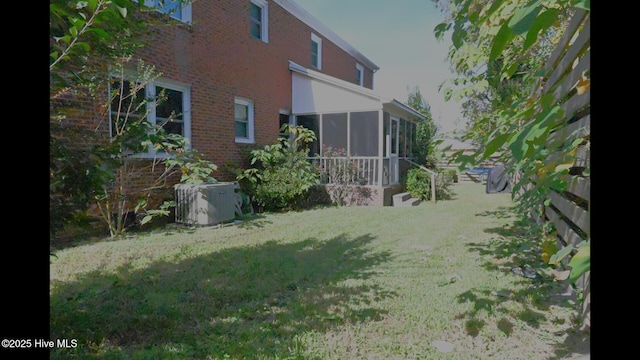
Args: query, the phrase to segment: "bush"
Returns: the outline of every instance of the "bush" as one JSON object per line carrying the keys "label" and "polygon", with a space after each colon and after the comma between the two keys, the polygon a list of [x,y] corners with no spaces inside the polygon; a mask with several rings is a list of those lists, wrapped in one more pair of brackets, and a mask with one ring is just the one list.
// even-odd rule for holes
{"label": "bush", "polygon": [[276,144],[263,146],[265,148],[253,150],[251,162],[252,167],[241,172],[237,177],[245,193],[249,194],[258,207],[258,211],[276,211],[297,209],[308,203],[307,192],[319,183],[319,174],[317,170],[307,159],[307,144],[316,138],[312,131],[299,126],[295,127],[286,126],[285,131],[296,136],[293,142],[287,138],[280,138]]}
{"label": "bush", "polygon": [[[431,174],[421,169],[413,168],[408,171],[405,183],[406,191],[410,193],[412,197],[415,197],[425,201],[431,200],[432,194]],[[436,179],[436,200],[442,200],[451,199],[452,196],[450,187],[454,179],[450,171],[448,171],[453,169],[436,169],[437,174]]]}

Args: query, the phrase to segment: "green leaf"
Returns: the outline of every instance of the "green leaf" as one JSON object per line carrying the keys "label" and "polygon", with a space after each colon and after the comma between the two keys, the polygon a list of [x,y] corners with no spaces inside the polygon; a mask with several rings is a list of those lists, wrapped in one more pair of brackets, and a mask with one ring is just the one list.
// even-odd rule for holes
{"label": "green leaf", "polygon": [[153,216],[151,215],[146,215],[141,221],[141,225],[143,225],[147,223],[153,219]]}
{"label": "green leaf", "polygon": [[546,10],[537,16],[531,26],[528,32],[525,40],[523,46],[523,51],[527,50],[530,47],[536,42],[539,33],[544,33],[546,29],[552,26],[557,19],[560,12],[558,9],[551,8]]}
{"label": "green leaf", "polygon": [[537,15],[541,9],[540,3],[543,2],[540,0],[536,0],[531,3],[523,8],[518,9],[510,20],[508,26],[512,29],[515,34],[520,35],[525,34],[531,27],[536,18]]}
{"label": "green leaf", "polygon": [[590,246],[585,246],[579,247],[577,252],[572,258],[568,265],[572,268],[569,279],[574,282],[582,275],[586,272],[590,270]]}
{"label": "green leaf", "polygon": [[444,33],[450,28],[450,25],[446,23],[440,23],[433,29],[436,38],[439,42],[444,37]]}
{"label": "green leaf", "polygon": [[589,11],[590,11],[590,0],[573,0],[572,3],[573,6]]}
{"label": "green leaf", "polygon": [[489,9],[486,13],[484,18],[482,19],[485,19],[492,15],[495,11],[499,9],[505,1],[506,0],[496,0],[495,2],[494,0]]}
{"label": "green leaf", "polygon": [[82,48],[85,52],[90,52],[91,48],[89,44],[85,42],[76,42],[75,45]]}
{"label": "green leaf", "polygon": [[494,153],[499,150],[512,135],[511,133],[505,133],[499,135],[495,137],[486,145],[483,157],[487,158]]}
{"label": "green leaf", "polygon": [[556,265],[558,264],[567,256],[573,251],[573,246],[566,246],[551,256],[548,263],[552,265]]}
{"label": "green leaf", "polygon": [[114,5],[114,6],[118,11],[123,18],[126,18],[127,14],[127,9],[126,7],[122,7],[117,5]]}
{"label": "green leaf", "polygon": [[492,42],[489,60],[488,62],[491,63],[495,61],[502,53],[508,43],[513,39],[514,39],[515,35],[511,28],[509,28],[508,23],[505,22],[501,27]]}
{"label": "green leaf", "polygon": [[98,37],[106,39],[110,38],[110,36],[104,29],[98,28],[91,28],[87,29],[87,32],[91,32],[97,35],[98,35]]}
{"label": "green leaf", "polygon": [[459,49],[463,44],[467,36],[467,32],[464,29],[461,23],[457,23],[454,27],[454,31],[452,35],[452,42],[456,49]]}

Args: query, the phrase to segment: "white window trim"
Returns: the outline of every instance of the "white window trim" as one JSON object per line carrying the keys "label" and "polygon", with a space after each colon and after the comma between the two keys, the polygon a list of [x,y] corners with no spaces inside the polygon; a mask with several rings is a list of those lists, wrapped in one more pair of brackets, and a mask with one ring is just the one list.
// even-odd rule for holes
{"label": "white window trim", "polygon": [[323,69],[322,68],[322,38],[313,33],[311,33],[311,40],[316,43],[317,43],[318,47],[318,56],[317,54],[318,62],[316,68],[319,70]]}
{"label": "white window trim", "polygon": [[[192,0],[186,0],[182,5],[182,17],[181,19],[177,19],[174,17],[170,15],[172,18],[185,23],[190,24],[192,23]],[[145,6],[150,7],[155,7],[155,3],[154,0],[144,0],[144,2]],[[158,10],[156,10],[160,12],[162,11]],[[137,2],[137,0],[133,1]]]}
{"label": "white window trim", "polygon": [[364,67],[362,64],[358,63],[356,63],[356,72],[357,70],[360,74],[360,77],[358,85],[363,86],[364,86]]}
{"label": "white window trim", "polygon": [[[182,92],[183,96],[183,111],[182,116],[184,132],[182,136],[186,139],[185,150],[191,150],[191,117],[190,119],[191,110],[190,106],[191,102],[190,92],[191,86],[166,79],[157,79],[146,84],[145,89],[145,96],[148,98],[155,97],[155,88],[157,86]],[[133,155],[138,158],[167,158],[170,156],[165,153],[158,153],[152,148],[147,152]],[[147,108],[147,120],[153,123],[156,123],[156,107],[151,105],[151,109]],[[109,135],[112,132],[111,111],[109,111]],[[125,75],[125,80],[136,81],[134,77]],[[120,75],[114,75],[113,78],[120,78]],[[109,94],[111,93],[111,89],[109,85]]]}
{"label": "white window trim", "polygon": [[[254,143],[254,104],[252,100],[244,98],[236,97],[234,101],[234,105],[238,104],[247,106],[248,110],[248,114],[247,115],[248,119],[247,128],[247,138],[241,137],[235,137],[235,142],[238,143],[250,143],[250,144]],[[235,133],[235,114],[234,116],[234,135]]]}
{"label": "white window trim", "polygon": [[261,40],[266,43],[270,42],[268,38],[269,33],[268,29],[269,19],[268,4],[266,0],[251,0],[251,2],[262,9]]}

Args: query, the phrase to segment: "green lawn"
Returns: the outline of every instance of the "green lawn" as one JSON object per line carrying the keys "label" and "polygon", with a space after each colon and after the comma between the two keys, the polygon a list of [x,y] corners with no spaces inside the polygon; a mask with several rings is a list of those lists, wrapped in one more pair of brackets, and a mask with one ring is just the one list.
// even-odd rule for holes
{"label": "green lawn", "polygon": [[[559,359],[577,352],[578,326],[575,299],[561,295],[563,284],[553,282],[544,270],[535,240],[527,237],[526,227],[515,222],[510,194],[486,194],[483,184],[456,184],[454,199],[404,208],[382,207],[335,207],[279,214],[260,214],[238,226],[196,229],[171,226],[159,231],[132,234],[121,240],[85,241],[74,247],[58,250],[51,261],[51,339],[77,339],[79,346],[74,349],[54,349],[50,358],[155,359]],[[515,273],[512,268],[527,264],[540,272],[534,280]]]}

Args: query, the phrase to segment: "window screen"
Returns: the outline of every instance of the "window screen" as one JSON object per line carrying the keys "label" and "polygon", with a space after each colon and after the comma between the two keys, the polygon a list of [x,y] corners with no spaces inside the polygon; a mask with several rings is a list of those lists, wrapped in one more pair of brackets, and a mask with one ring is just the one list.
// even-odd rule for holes
{"label": "window screen", "polygon": [[369,111],[367,112],[352,112],[350,115],[350,146],[351,156],[378,156],[378,137],[379,133],[378,126],[378,111]]}

